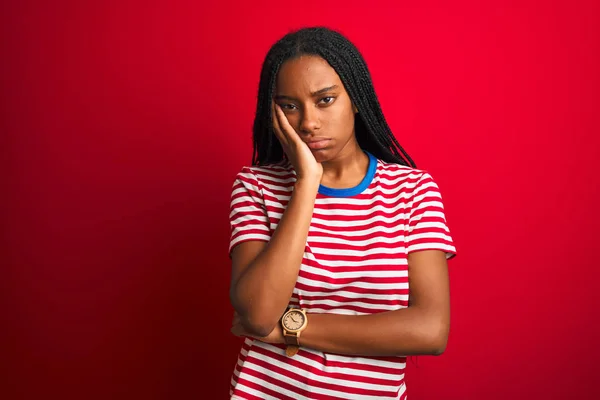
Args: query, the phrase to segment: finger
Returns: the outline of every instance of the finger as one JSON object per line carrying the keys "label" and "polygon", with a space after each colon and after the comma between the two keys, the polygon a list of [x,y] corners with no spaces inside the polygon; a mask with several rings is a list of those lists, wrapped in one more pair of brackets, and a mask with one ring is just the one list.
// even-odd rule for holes
{"label": "finger", "polygon": [[289,122],[285,114],[281,108],[276,104],[276,110],[278,118],[278,125],[281,131],[285,137],[288,145],[293,144],[291,143],[299,144],[299,142],[302,142],[299,136]]}
{"label": "finger", "polygon": [[249,334],[243,327],[241,324],[236,324],[230,330],[233,335],[237,337],[246,337],[256,339],[260,339],[260,338],[254,335]]}
{"label": "finger", "polygon": [[242,324],[237,324],[233,325],[230,331],[231,331],[231,333],[238,337],[240,337],[244,335],[245,333],[245,331],[241,325]]}
{"label": "finger", "polygon": [[282,112],[279,106],[273,101],[272,105],[273,125],[275,134],[278,139],[282,145],[282,146],[287,147],[288,143],[286,136],[282,131],[281,126],[279,121],[280,119],[279,112]]}

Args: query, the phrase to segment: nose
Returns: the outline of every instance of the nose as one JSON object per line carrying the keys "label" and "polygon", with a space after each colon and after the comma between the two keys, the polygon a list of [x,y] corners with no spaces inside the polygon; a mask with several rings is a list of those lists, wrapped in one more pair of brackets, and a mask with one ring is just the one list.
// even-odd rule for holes
{"label": "nose", "polygon": [[300,131],[304,133],[311,133],[316,130],[320,128],[320,122],[318,112],[314,107],[305,107],[302,113],[300,124]]}

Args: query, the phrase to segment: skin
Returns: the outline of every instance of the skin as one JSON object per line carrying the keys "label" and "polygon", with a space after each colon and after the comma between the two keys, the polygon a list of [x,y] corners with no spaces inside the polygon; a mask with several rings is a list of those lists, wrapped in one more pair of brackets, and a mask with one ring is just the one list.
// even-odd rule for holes
{"label": "skin", "polygon": [[[316,56],[303,56],[284,62],[278,74],[273,106],[275,132],[296,172],[297,180],[289,204],[269,243],[250,241],[236,246],[232,253],[232,276],[230,290],[230,299],[235,311],[231,330],[234,335],[252,337],[268,343],[284,343],[279,321],[286,309],[299,272],[319,184],[337,188],[354,187],[365,177],[369,160],[357,143],[354,130],[354,121],[356,110],[339,77],[326,61]],[[450,321],[449,281],[445,254],[437,250],[424,250],[409,254],[409,306],[404,309],[369,315],[308,314],[308,324],[300,338],[301,346],[325,352],[361,356],[377,356],[442,354],[446,346]],[[314,148],[308,143],[325,139]]]}
{"label": "skin", "polygon": [[[313,163],[321,163],[323,172],[321,182],[326,186],[352,187],[359,183],[368,169],[368,158],[360,148],[355,136],[354,126],[356,109],[335,70],[322,58],[313,56],[303,56],[283,64],[277,76],[275,103],[282,109],[289,124],[302,141],[307,143],[324,139],[323,149],[309,149],[313,157],[306,152],[306,146],[291,151],[292,155],[300,152],[301,160],[292,160],[292,164],[300,169],[301,178],[305,167],[311,171],[321,169]],[[277,137],[283,143],[289,148],[290,141],[285,134]],[[275,126],[280,126],[279,120],[274,120]]]}

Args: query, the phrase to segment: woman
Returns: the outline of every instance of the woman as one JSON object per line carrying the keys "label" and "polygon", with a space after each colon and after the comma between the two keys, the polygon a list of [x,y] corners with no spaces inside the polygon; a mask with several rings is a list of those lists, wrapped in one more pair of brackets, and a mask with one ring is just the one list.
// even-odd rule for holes
{"label": "woman", "polygon": [[231,399],[273,398],[278,399],[330,398],[343,399],[407,399],[404,374],[407,355],[440,355],[445,349],[449,328],[449,291],[447,260],[456,253],[446,222],[440,193],[431,176],[416,166],[391,133],[379,105],[366,64],[357,49],[342,35],[324,27],[300,29],[283,37],[268,51],[261,74],[255,123],[253,166],[241,169],[232,190],[230,256],[232,260],[230,299],[235,310],[232,333],[245,338],[232,378]]}

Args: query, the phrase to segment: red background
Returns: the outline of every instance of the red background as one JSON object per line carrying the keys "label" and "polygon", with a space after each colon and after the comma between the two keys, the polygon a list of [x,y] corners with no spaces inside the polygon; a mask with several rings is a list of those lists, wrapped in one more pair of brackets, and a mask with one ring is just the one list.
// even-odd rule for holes
{"label": "red background", "polygon": [[235,173],[250,161],[252,124],[260,66],[269,45],[292,28],[323,23],[345,32],[364,53],[389,124],[421,168],[429,170],[440,185],[459,256],[451,262],[452,323],[448,349],[442,357],[419,357],[409,363],[408,380],[410,399],[600,399],[597,382],[599,279],[598,240],[599,73],[599,2],[591,1],[532,2],[370,2],[266,2],[128,1],[100,2],[20,0],[1,4],[1,109],[2,233],[0,397],[4,399],[158,399],[225,398],[240,342],[229,334],[232,311],[228,302],[229,262],[227,255],[229,194]]}

